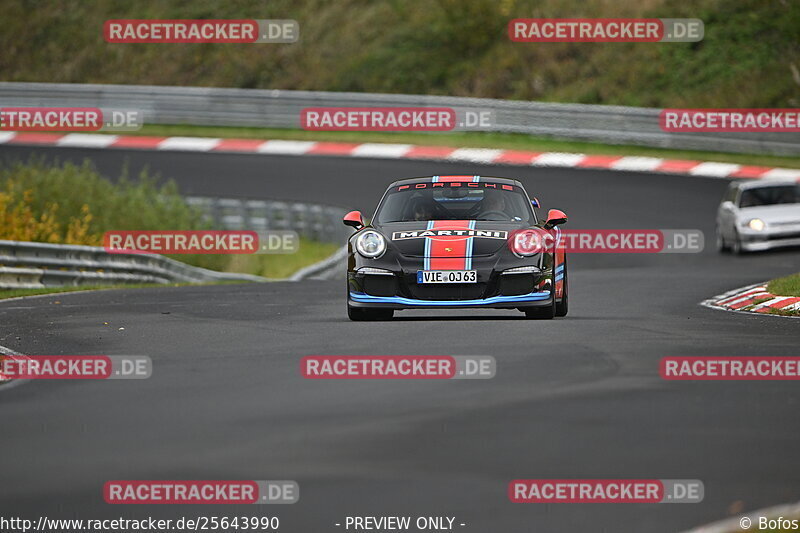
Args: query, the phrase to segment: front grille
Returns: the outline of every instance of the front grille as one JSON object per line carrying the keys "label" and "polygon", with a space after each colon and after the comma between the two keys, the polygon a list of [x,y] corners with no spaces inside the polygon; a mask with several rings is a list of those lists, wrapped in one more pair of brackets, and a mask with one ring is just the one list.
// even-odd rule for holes
{"label": "front grille", "polygon": [[800,238],[800,232],[792,232],[794,233],[774,234],[769,235],[765,238],[768,240],[774,240],[795,239]]}
{"label": "front grille", "polygon": [[509,274],[500,276],[500,294],[507,296],[528,294],[534,291],[534,276],[530,274]]}
{"label": "front grille", "polygon": [[395,276],[383,275],[365,275],[363,282],[364,293],[374,296],[392,296],[396,295],[397,285]]}
{"label": "front grille", "polygon": [[774,227],[792,226],[796,226],[800,225],[800,220],[795,221],[772,222],[769,223],[769,226]]}
{"label": "front grille", "polygon": [[409,283],[407,289],[409,299],[410,298],[422,300],[445,300],[449,301],[454,300],[477,299],[483,298],[487,285],[486,283],[456,284],[423,284]]}

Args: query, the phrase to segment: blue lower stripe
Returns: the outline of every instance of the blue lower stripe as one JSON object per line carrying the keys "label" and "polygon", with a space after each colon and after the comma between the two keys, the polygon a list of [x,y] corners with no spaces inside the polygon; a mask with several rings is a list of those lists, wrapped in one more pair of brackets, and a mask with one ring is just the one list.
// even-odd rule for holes
{"label": "blue lower stripe", "polygon": [[350,296],[353,301],[365,303],[391,303],[403,305],[414,306],[476,306],[503,303],[521,303],[546,300],[550,297],[550,292],[545,292],[533,293],[514,296],[496,296],[483,299],[461,300],[421,300],[395,296],[374,296],[363,293],[358,293],[350,291]]}

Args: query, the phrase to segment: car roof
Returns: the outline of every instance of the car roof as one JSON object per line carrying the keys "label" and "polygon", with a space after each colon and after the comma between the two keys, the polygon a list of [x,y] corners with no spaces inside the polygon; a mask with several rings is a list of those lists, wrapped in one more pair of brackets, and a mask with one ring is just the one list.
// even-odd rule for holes
{"label": "car roof", "polygon": [[735,186],[741,190],[773,186],[800,185],[800,180],[787,178],[763,178],[758,180],[746,180],[735,183]]}
{"label": "car roof", "polygon": [[446,178],[463,177],[465,182],[478,178],[482,181],[487,180],[493,182],[519,186],[519,187],[524,188],[521,183],[517,180],[499,177],[467,175],[442,175],[440,176],[429,176],[412,178],[397,180],[391,183],[388,187],[392,187],[402,185],[421,183],[430,183],[433,178]]}

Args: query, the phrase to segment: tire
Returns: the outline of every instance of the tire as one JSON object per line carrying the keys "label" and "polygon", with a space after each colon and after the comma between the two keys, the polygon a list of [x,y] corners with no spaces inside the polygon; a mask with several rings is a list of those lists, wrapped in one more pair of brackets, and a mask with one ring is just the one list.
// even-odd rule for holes
{"label": "tire", "polygon": [[742,247],[741,246],[741,242],[739,237],[738,232],[734,232],[734,236],[733,241],[730,246],[731,253],[735,255],[739,255],[743,253]]}
{"label": "tire", "polygon": [[538,319],[543,320],[552,319],[555,317],[556,307],[554,304],[551,304],[547,306],[537,307],[529,307],[523,309],[525,314],[526,318],[531,319]]}
{"label": "tire", "polygon": [[348,318],[352,321],[372,321],[389,320],[393,318],[394,310],[382,308],[368,308],[352,307],[349,302],[349,292],[350,288],[348,283],[346,287],[346,292],[347,312]]}
{"label": "tire", "polygon": [[718,225],[716,228],[716,248],[718,252],[723,253],[727,252],[730,249]]}
{"label": "tire", "polygon": [[[552,319],[556,316],[557,310],[557,304],[555,296],[555,288],[553,284],[552,299],[551,304],[544,306],[517,308],[525,313],[526,318],[531,319]],[[566,278],[566,263],[565,265],[565,280]],[[553,283],[556,281],[554,281],[555,277],[553,277]],[[565,308],[565,315],[566,313],[566,306]]]}
{"label": "tire", "polygon": [[563,282],[563,289],[561,302],[556,302],[555,309],[555,316],[560,317],[565,317],[568,313],[568,276],[566,258],[564,263]]}
{"label": "tire", "polygon": [[353,307],[348,304],[347,309],[348,318],[352,321],[371,321],[390,320],[393,316],[393,309],[369,308],[361,308]]}

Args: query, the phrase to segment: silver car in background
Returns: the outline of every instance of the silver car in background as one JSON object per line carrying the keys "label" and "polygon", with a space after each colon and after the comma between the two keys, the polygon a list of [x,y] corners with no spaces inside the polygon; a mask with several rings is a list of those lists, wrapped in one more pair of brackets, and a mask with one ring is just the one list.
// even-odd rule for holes
{"label": "silver car in background", "polygon": [[800,246],[800,182],[793,180],[764,179],[758,180],[735,182],[730,185],[718,209],[716,223],[716,243],[719,251],[729,250],[736,254],[745,251],[760,251],[789,246]]}

